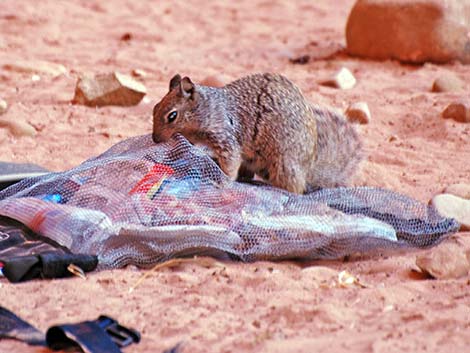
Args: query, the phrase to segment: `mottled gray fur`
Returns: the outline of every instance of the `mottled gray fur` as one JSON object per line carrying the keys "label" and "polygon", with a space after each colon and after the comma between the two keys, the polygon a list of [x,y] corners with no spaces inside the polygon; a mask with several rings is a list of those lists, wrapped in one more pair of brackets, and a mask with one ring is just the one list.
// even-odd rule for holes
{"label": "mottled gray fur", "polygon": [[299,88],[282,75],[265,73],[246,76],[221,88],[208,87],[192,83],[189,78],[177,75],[171,80],[169,93],[154,107],[153,137],[155,142],[165,141],[178,131],[192,142],[204,144],[212,150],[221,169],[232,179],[236,179],[240,169],[249,175],[256,173],[273,185],[297,193],[303,193],[315,188],[341,186],[347,184],[362,156],[361,143],[355,130],[341,115],[325,108],[315,106],[306,100]]}

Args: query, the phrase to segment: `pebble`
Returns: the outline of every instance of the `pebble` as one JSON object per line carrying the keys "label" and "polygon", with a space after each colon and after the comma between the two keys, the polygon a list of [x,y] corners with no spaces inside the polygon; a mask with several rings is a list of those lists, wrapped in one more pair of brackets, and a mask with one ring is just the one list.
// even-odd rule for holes
{"label": "pebble", "polygon": [[32,137],[37,135],[37,132],[35,128],[27,122],[19,120],[14,120],[0,119],[0,128],[3,127],[8,128],[13,135],[17,137],[28,136]]}
{"label": "pebble", "polygon": [[0,98],[0,115],[5,113],[7,111],[8,107],[8,105],[6,101]]}
{"label": "pebble", "polygon": [[3,68],[8,71],[14,71],[22,73],[33,74],[42,74],[49,75],[53,77],[57,77],[67,73],[66,69],[63,65],[51,62],[37,60],[29,61],[22,60],[18,60],[13,63],[8,63],[3,65]]}
{"label": "pebble", "polygon": [[465,251],[462,247],[454,243],[444,243],[433,249],[424,253],[424,254],[417,256],[416,260],[416,264],[421,270],[423,272],[437,279],[457,279],[468,275],[470,268],[469,260]]}
{"label": "pebble", "polygon": [[146,87],[141,83],[130,76],[115,72],[103,74],[91,75],[83,76],[79,78],[76,85],[75,94],[72,103],[90,106],[104,106],[108,105],[127,106],[137,105],[142,100],[146,93]]}
{"label": "pebble", "polygon": [[442,117],[445,119],[450,119],[454,120],[458,122],[466,123],[470,123],[470,103],[467,101],[460,101],[451,103],[446,107],[442,113]]}
{"label": "pebble", "polygon": [[133,37],[132,33],[127,32],[123,34],[122,34],[120,38],[121,41],[129,41],[134,38]]}
{"label": "pebble", "polygon": [[444,189],[443,193],[451,194],[455,196],[457,196],[461,198],[470,200],[470,184],[460,183],[456,184],[453,184],[448,186]]}
{"label": "pebble", "polygon": [[463,81],[456,75],[453,73],[449,72],[442,75],[435,80],[430,91],[438,93],[441,92],[446,92],[459,91],[463,89],[464,85]]}
{"label": "pebble", "polygon": [[356,123],[363,124],[367,124],[371,121],[371,116],[369,108],[366,102],[358,102],[351,105],[346,109],[345,114],[349,121]]}
{"label": "pebble", "polygon": [[431,204],[435,207],[439,214],[445,217],[453,218],[460,223],[460,231],[470,231],[470,201],[460,197],[450,194],[440,194],[433,197]]}
{"label": "pebble", "polygon": [[349,69],[342,67],[333,77],[333,78],[322,81],[320,84],[331,87],[341,89],[349,89],[353,88],[356,84],[357,83],[356,79]]}
{"label": "pebble", "polygon": [[470,1],[456,0],[358,0],[352,8],[347,21],[346,30],[347,51],[352,55],[382,60],[397,59],[404,62],[421,63],[429,61],[441,63],[459,59],[462,63],[470,63],[470,39],[468,35],[470,24]]}
{"label": "pebble", "polygon": [[303,55],[298,57],[292,58],[290,58],[289,61],[294,64],[304,65],[308,63],[309,63],[310,59],[311,59],[310,55]]}

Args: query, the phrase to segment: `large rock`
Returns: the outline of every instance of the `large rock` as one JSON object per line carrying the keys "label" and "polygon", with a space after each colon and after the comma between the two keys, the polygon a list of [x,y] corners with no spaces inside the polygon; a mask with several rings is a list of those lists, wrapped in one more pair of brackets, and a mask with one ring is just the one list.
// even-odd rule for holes
{"label": "large rock", "polygon": [[435,207],[439,214],[445,217],[453,218],[459,222],[461,226],[459,230],[466,231],[470,230],[470,201],[454,195],[448,194],[441,194],[436,196],[431,200],[431,204]]}
{"label": "large rock", "polygon": [[129,106],[138,104],[146,94],[146,89],[144,85],[131,77],[117,72],[101,74],[91,76],[86,76],[80,77],[77,83],[75,91],[75,95],[72,102],[76,104],[81,104],[89,106],[104,106],[108,105]]}
{"label": "large rock", "polygon": [[347,49],[349,54],[376,59],[396,59],[406,62],[422,63],[427,61],[438,62],[446,62],[457,59],[465,63],[470,63],[470,38],[468,34],[470,26],[470,0],[358,0],[354,6],[349,16],[346,28]]}

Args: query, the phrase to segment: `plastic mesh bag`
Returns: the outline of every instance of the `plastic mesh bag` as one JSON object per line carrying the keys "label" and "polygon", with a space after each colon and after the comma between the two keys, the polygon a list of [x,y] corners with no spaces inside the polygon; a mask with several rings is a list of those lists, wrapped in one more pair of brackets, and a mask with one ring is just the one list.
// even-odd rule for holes
{"label": "plastic mesh bag", "polygon": [[268,186],[258,186],[230,181],[209,156],[179,135],[175,135],[168,143],[156,145],[148,134],[121,142],[102,154],[69,171],[25,180],[0,193],[0,214],[18,220],[34,231],[77,253],[97,254],[101,267],[119,267],[129,264],[147,266],[170,257],[194,254],[208,254],[233,257],[245,260],[299,258],[311,259],[337,258],[350,254],[418,247],[429,247],[439,242],[447,235],[458,230],[458,225],[454,220],[441,217],[434,209],[402,195],[381,189],[368,187],[324,189],[305,195],[296,195]]}

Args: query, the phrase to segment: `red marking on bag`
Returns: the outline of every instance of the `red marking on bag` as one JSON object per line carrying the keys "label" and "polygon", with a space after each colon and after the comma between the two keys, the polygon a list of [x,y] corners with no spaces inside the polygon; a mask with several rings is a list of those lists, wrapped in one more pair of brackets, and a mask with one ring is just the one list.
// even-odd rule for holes
{"label": "red marking on bag", "polygon": [[161,164],[155,164],[149,172],[130,190],[129,194],[142,193],[147,193],[155,184],[159,184],[166,178],[174,174],[174,170],[169,166]]}

